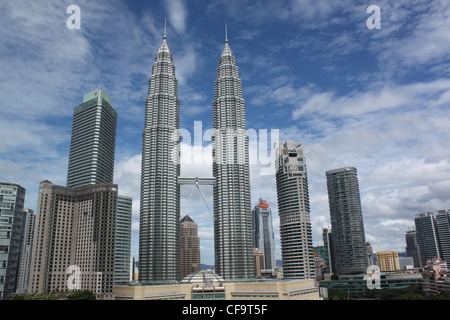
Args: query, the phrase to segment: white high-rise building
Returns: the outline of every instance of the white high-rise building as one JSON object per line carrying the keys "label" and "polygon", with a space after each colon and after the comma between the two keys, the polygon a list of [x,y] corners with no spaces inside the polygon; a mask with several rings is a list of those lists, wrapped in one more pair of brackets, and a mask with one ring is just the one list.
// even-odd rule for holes
{"label": "white high-rise building", "polygon": [[215,248],[215,272],[225,279],[249,278],[254,276],[250,182],[248,140],[248,134],[246,129],[245,102],[242,95],[242,85],[235,59],[226,36],[225,46],[220,57],[215,84],[215,98],[213,102],[213,130],[212,139],[213,175],[216,180],[213,190],[214,200],[214,226]]}
{"label": "white high-rise building", "polygon": [[140,220],[139,259],[139,273],[140,281],[144,283],[162,283],[175,282],[179,280],[179,238],[180,198],[180,187],[177,180],[180,174],[180,167],[179,158],[180,154],[179,145],[180,140],[179,131],[179,103],[177,88],[178,84],[175,74],[172,54],[166,42],[165,32],[163,41],[157,53],[151,76],[149,80],[149,89],[146,101],[145,120],[145,126],[143,134],[141,178]]}
{"label": "white high-rise building", "polygon": [[310,209],[306,165],[301,142],[297,142],[287,141],[279,145],[277,149],[276,178],[277,188],[278,208],[280,220],[280,231],[283,271],[284,278],[313,279],[315,274],[312,241],[312,232],[310,218]]}

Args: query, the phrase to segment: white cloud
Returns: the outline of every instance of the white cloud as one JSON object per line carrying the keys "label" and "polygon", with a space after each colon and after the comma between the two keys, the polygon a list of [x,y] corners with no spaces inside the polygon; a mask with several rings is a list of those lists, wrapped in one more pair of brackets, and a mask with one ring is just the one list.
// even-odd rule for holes
{"label": "white cloud", "polygon": [[188,79],[196,70],[196,53],[192,45],[186,45],[183,49],[176,54],[174,54],[174,63],[176,67],[176,76],[181,86],[185,85],[185,84]]}
{"label": "white cloud", "polygon": [[[350,93],[340,97],[333,92],[322,92],[316,93],[311,96],[302,104],[292,111],[293,119],[298,119],[302,116],[317,113],[330,117],[337,116],[357,116],[364,114],[403,107],[411,108],[424,107],[440,107],[447,103],[450,92],[450,81],[443,79],[439,79],[426,83],[416,83],[404,85],[394,85],[396,84],[385,85],[380,88],[369,89],[365,92],[358,91]],[[429,99],[433,96],[433,100]]]}
{"label": "white cloud", "polygon": [[386,32],[392,33],[391,28],[398,32],[405,31],[410,33],[410,35],[402,38],[385,36],[383,40],[376,44],[380,52],[380,61],[395,69],[409,67],[415,68],[421,66],[433,65],[437,63],[440,65],[450,49],[450,39],[448,31],[450,27],[450,7],[448,1],[415,1],[413,5],[406,6],[404,2],[386,2],[382,3],[383,13],[383,19],[387,20],[382,29],[386,28]]}
{"label": "white cloud", "polygon": [[179,33],[183,33],[185,30],[186,26],[186,22],[187,12],[186,7],[183,1],[181,0],[169,0],[167,1],[166,2],[166,10],[169,16],[169,21],[175,30]]}

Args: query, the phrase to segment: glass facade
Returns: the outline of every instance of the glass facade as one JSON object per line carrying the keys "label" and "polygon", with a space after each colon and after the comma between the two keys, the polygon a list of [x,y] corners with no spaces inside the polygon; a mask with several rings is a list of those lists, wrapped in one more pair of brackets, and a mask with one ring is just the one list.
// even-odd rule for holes
{"label": "glass facade", "polygon": [[415,221],[417,241],[420,251],[420,258],[422,267],[427,265],[427,260],[431,259],[434,257],[441,258],[439,247],[437,229],[435,217],[433,212],[428,212],[415,215]]}
{"label": "glass facade", "polygon": [[21,185],[0,182],[0,300],[8,298],[13,295],[16,285],[17,272],[19,264],[21,246],[22,228],[24,212],[25,190]]}
{"label": "glass facade", "polygon": [[332,251],[333,255],[331,260],[333,273],[345,273],[355,271],[366,271],[368,266],[367,251],[364,228],[357,174],[357,170],[351,166],[343,168],[332,170],[326,172],[328,195],[331,225]]}
{"label": "glass facade", "polygon": [[440,210],[436,212],[430,212],[420,213],[415,216],[415,221],[417,241],[419,249],[422,266],[426,265],[428,260],[434,258],[440,258],[446,261],[450,261],[450,209]]}
{"label": "glass facade", "polygon": [[450,209],[445,210],[439,210],[435,216],[436,220],[437,231],[438,230],[439,243],[443,260],[450,262]]}
{"label": "glass facade", "polygon": [[114,284],[126,283],[132,280],[131,277],[130,265],[131,251],[131,237],[132,215],[132,198],[124,196],[118,195],[117,200],[117,209],[116,232],[115,246],[114,279]]}
{"label": "glass facade", "polygon": [[261,198],[260,201],[254,208],[252,212],[253,217],[254,247],[258,249],[263,252],[264,256],[264,265],[261,269],[275,269],[276,265],[275,253],[274,236],[272,220],[272,215],[271,210],[266,202]]}
{"label": "glass facade", "polygon": [[74,109],[72,130],[69,159],[67,181],[67,187],[75,188],[93,184],[106,183],[113,183],[117,114],[110,104],[111,100],[103,89],[97,89],[84,96],[83,103]]}

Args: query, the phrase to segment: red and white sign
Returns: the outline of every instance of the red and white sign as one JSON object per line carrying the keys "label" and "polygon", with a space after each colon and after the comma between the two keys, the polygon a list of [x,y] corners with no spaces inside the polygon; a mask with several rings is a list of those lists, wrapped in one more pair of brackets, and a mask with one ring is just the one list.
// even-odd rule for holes
{"label": "red and white sign", "polygon": [[267,208],[270,206],[268,205],[266,200],[261,200],[259,206],[259,207],[263,208]]}

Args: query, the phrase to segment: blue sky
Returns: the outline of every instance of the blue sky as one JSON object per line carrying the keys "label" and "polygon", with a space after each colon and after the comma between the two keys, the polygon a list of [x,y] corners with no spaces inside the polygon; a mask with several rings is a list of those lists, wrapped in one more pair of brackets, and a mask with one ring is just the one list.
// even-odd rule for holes
{"label": "blue sky", "polygon": [[[375,250],[405,250],[404,232],[413,227],[415,213],[450,208],[449,119],[450,93],[450,5],[448,1],[402,0],[391,1],[309,0],[285,1],[185,1],[181,0],[159,1],[47,1],[3,1],[0,6],[0,180],[20,184],[27,189],[26,206],[36,210],[38,183],[46,179],[65,186],[73,109],[81,103],[84,94],[98,87],[107,91],[118,114],[115,178],[121,194],[133,197],[133,255],[138,256],[138,238],[141,135],[143,130],[145,101],[148,91],[148,81],[156,53],[162,41],[164,21],[167,17],[167,40],[174,57],[181,101],[181,128],[192,134],[191,144],[184,144],[182,175],[211,176],[210,143],[207,137],[212,125],[212,105],[216,72],[225,37],[224,25],[227,21],[230,46],[235,55],[243,85],[248,129],[279,133],[279,140],[303,141],[308,172],[314,245],[321,245],[321,226],[329,224],[329,215],[325,171],[344,166],[355,166],[358,170],[366,236]],[[199,224],[203,263],[213,264],[213,233],[210,215],[199,193],[194,193],[189,206],[183,210],[191,189],[183,186],[181,210]],[[258,160],[251,165],[252,204],[261,196],[271,205],[277,242],[277,257],[281,256],[279,244],[279,226],[274,175],[263,169],[253,144],[251,154]],[[68,5],[78,5],[81,11],[81,29],[69,30],[66,25]],[[381,29],[368,29],[366,23],[371,14],[365,11],[371,4],[381,8]],[[200,125],[205,139],[190,154],[195,122]],[[212,192],[207,186],[203,190],[212,208]],[[192,161],[195,155],[201,155],[200,162]]]}

